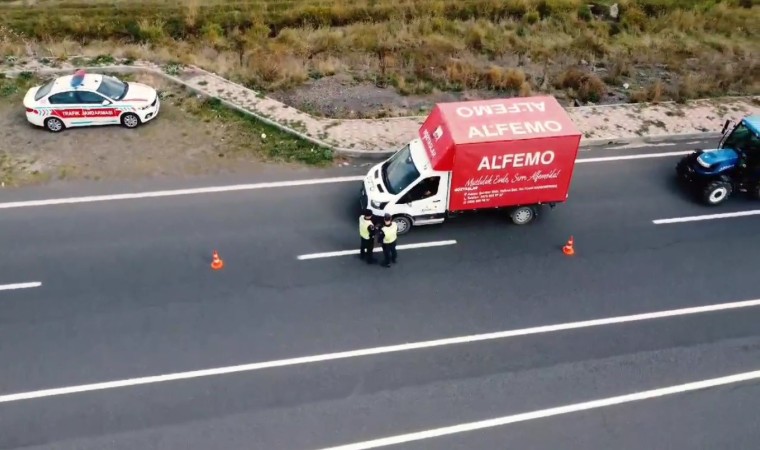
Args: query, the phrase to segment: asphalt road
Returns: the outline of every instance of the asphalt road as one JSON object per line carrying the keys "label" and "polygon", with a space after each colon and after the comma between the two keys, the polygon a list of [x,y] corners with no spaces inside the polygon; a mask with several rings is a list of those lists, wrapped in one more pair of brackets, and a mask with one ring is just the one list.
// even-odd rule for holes
{"label": "asphalt road", "polygon": [[[671,182],[676,157],[578,164],[569,202],[543,214],[531,227],[516,227],[497,215],[466,217],[440,225],[415,229],[399,243],[457,240],[456,246],[399,251],[399,264],[390,269],[361,264],[355,256],[299,261],[297,255],[355,249],[358,182],[175,197],[0,210],[0,284],[40,280],[41,288],[0,291],[0,395],[383,346],[760,298],[755,275],[760,245],[757,216],[665,225],[651,224],[656,219],[715,213],[683,196]],[[760,369],[760,306],[725,311],[616,324],[191,379],[0,403],[0,449],[315,449],[531,411]],[[760,387],[753,382],[431,439],[391,447],[409,449],[661,449],[752,449],[760,437]],[[582,157],[671,152],[694,146],[690,145],[588,151]],[[0,202],[44,198],[45,191],[0,192]],[[757,210],[758,204],[738,197],[718,211]],[[91,195],[108,189],[56,188],[54,196]],[[226,263],[223,272],[210,271],[210,253],[216,248]],[[571,234],[575,239],[577,256],[568,259],[559,250]],[[298,177],[364,174],[364,167]]]}

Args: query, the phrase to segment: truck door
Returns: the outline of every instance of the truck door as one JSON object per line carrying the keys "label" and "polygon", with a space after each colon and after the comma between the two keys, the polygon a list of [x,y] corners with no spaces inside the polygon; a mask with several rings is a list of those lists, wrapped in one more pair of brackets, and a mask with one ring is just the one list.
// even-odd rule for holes
{"label": "truck door", "polygon": [[421,225],[439,223],[444,221],[446,209],[446,197],[448,190],[448,185],[447,180],[443,180],[439,174],[422,179],[416,184],[411,187],[397,202],[399,209],[406,214],[413,217],[416,225]]}

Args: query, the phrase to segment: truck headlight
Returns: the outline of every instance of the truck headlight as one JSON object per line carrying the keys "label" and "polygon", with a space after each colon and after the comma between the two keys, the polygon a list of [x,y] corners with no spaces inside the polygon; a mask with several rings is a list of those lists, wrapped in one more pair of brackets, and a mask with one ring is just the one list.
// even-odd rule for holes
{"label": "truck headlight", "polygon": [[380,202],[372,200],[370,203],[372,207],[373,208],[382,210],[387,204],[387,202]]}

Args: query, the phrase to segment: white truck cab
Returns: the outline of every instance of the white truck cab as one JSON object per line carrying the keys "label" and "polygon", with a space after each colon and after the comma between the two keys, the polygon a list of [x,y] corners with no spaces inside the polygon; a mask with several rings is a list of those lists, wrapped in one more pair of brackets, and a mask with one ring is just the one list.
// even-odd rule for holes
{"label": "white truck cab", "polygon": [[387,160],[372,167],[364,180],[360,198],[361,207],[370,209],[374,215],[382,217],[386,213],[391,213],[397,225],[399,234],[404,234],[414,225],[424,225],[442,223],[445,219],[447,210],[451,175],[451,171],[434,171],[429,161],[421,139],[417,138],[411,141]]}

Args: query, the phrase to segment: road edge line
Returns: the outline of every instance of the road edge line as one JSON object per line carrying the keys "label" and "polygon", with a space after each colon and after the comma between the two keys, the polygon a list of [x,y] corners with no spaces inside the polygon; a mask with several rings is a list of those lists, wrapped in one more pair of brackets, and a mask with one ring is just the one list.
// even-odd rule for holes
{"label": "road edge line", "polygon": [[[289,187],[295,187],[346,182],[356,182],[364,180],[366,175],[356,175],[354,176],[334,177],[258,183],[191,188],[155,191],[150,191],[116,194],[110,194],[50,199],[19,201],[0,203],[0,209],[6,209],[42,206],[52,206],[69,204],[90,203],[123,200],[133,200],[140,199],[217,193]],[[656,158],[681,155],[691,151],[677,151],[671,152],[629,155],[576,159],[576,164]]]}
{"label": "road edge line", "polygon": [[274,368],[316,363],[358,357],[370,356],[446,346],[464,344],[586,328],[648,320],[682,316],[760,306],[760,299],[749,300],[676,309],[563,323],[479,334],[359,349],[355,350],[298,357],[214,368],[141,377],[56,388],[52,388],[9,394],[0,394],[0,404],[16,401],[135,386],[245,372],[250,372]]}
{"label": "road edge line", "polygon": [[686,383],[599,399],[495,418],[403,434],[350,444],[323,448],[319,450],[365,450],[450,435],[502,426],[516,423],[602,408],[701,390],[723,386],[760,379],[760,370],[757,370]]}

